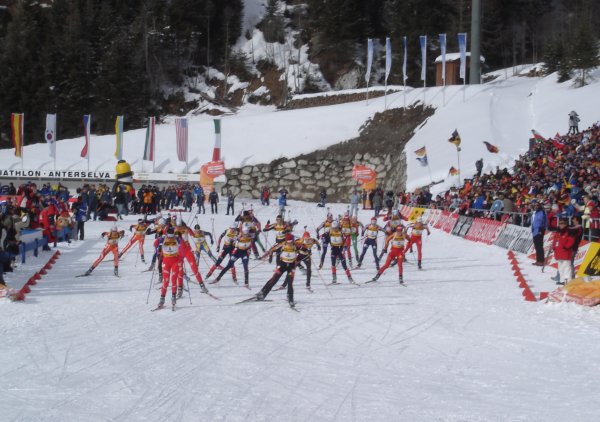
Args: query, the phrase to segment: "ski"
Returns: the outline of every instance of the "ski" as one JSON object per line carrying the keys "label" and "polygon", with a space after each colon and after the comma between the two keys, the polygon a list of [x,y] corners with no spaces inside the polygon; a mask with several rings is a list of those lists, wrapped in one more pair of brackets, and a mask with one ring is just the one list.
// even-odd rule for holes
{"label": "ski", "polygon": [[306,287],[307,291],[309,291],[310,293],[314,293],[313,289],[309,286]]}
{"label": "ski", "polygon": [[91,274],[87,274],[83,273],[85,274],[76,275],[75,277],[77,278],[82,277],[86,277],[90,275]]}
{"label": "ski", "polygon": [[176,310],[176,306],[174,303],[172,306],[172,311],[175,311]]}
{"label": "ski", "polygon": [[289,308],[294,311],[299,312],[301,311],[295,307],[295,304],[289,304]]}
{"label": "ski", "polygon": [[258,302],[272,302],[272,300],[264,299],[259,301],[255,296],[252,297],[235,303],[236,305],[245,303]]}
{"label": "ski", "polygon": [[222,300],[218,297],[209,292],[202,292],[202,294],[205,294],[215,300],[221,301]]}
{"label": "ski", "polygon": [[379,281],[377,280],[372,279],[370,280],[369,280],[363,283],[364,284],[373,283]]}
{"label": "ski", "polygon": [[246,284],[243,286],[249,290],[251,290],[251,286],[250,288],[249,284]]}
{"label": "ski", "polygon": [[163,309],[165,309],[165,306],[164,305],[160,305],[155,308],[151,309],[151,312],[153,312]]}

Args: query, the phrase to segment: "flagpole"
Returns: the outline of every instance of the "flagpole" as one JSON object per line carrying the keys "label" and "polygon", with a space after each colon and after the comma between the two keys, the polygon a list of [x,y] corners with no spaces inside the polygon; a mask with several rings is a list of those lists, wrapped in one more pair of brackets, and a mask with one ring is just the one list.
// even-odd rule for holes
{"label": "flagpole", "polygon": [[153,173],[155,173],[155,163],[156,147],[155,142],[156,144],[156,139],[155,126],[156,122],[155,117],[153,117],[152,128],[152,134],[153,138],[152,147],[152,155],[153,161],[152,159],[153,164],[152,169],[153,167]]}
{"label": "flagpole", "polygon": [[21,135],[20,133],[21,139],[21,155],[22,167],[22,171],[24,168],[24,113],[22,113],[21,116]]}
{"label": "flagpole", "polygon": [[[91,133],[88,133],[89,142],[88,143],[87,167],[87,170],[89,173],[90,169],[90,165],[91,147],[91,142],[92,138]],[[89,132],[91,132],[91,122],[89,122],[90,129]],[[91,114],[90,116],[90,121],[91,119]]]}
{"label": "flagpole", "polygon": [[385,81],[384,96],[384,110],[387,110],[387,77]]}
{"label": "flagpole", "polygon": [[460,163],[460,150],[461,150],[459,146],[457,146],[457,153],[458,171],[458,186],[460,187],[461,182]]}
{"label": "flagpole", "polygon": [[366,91],[366,105],[368,105],[369,95],[369,84],[367,81],[366,88],[367,88]]}
{"label": "flagpole", "polygon": [[431,184],[433,185],[433,180],[431,174],[431,170],[428,162],[427,165],[427,166],[430,179]]}
{"label": "flagpole", "polygon": [[[58,120],[55,117],[55,122],[54,129],[55,130],[54,137],[54,141],[52,146],[53,148],[54,167],[54,171],[56,171],[56,156],[57,142],[58,138],[57,133],[58,129],[57,128],[58,126],[56,121]],[[55,111],[55,116],[57,115],[56,110]]]}

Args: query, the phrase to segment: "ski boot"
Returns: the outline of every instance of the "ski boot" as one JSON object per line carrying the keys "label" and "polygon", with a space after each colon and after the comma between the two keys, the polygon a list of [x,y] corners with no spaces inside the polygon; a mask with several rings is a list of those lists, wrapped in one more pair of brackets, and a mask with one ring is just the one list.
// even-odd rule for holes
{"label": "ski boot", "polygon": [[259,291],[256,295],[256,300],[259,301],[263,301],[265,297],[262,291]]}
{"label": "ski boot", "polygon": [[203,282],[201,283],[200,284],[201,292],[204,293],[208,293],[208,290]]}
{"label": "ski boot", "polygon": [[183,296],[183,287],[181,286],[179,286],[177,292],[176,298],[179,299]]}
{"label": "ski boot", "polygon": [[141,261],[142,263],[146,263],[145,260],[144,255],[141,255]]}
{"label": "ski boot", "polygon": [[334,274],[332,274],[332,284],[337,284],[337,276],[334,272]]}
{"label": "ski boot", "polygon": [[374,282],[378,281],[378,280],[380,276],[380,275],[378,272],[373,278],[371,281]]}
{"label": "ski boot", "polygon": [[164,307],[165,303],[165,296],[161,296],[159,302],[157,306],[157,308],[161,308]]}
{"label": "ski boot", "polygon": [[84,276],[89,276],[92,272],[94,269],[94,267],[90,267],[84,274]]}
{"label": "ski boot", "polygon": [[121,259],[123,255],[123,254],[121,251],[118,255],[118,259],[121,260]]}
{"label": "ski boot", "polygon": [[116,276],[120,275],[118,273],[118,266],[115,266],[114,269],[114,275]]}
{"label": "ski boot", "polygon": [[421,260],[418,260],[418,269],[422,269]]}
{"label": "ski boot", "polygon": [[147,271],[154,271],[155,266],[155,262],[153,261]]}
{"label": "ski boot", "polygon": [[175,306],[177,301],[177,298],[175,294],[173,294],[171,300],[172,305]]}
{"label": "ski boot", "polygon": [[289,305],[291,308],[295,308],[295,302],[292,300],[289,301]]}
{"label": "ski boot", "polygon": [[402,275],[399,275],[399,284],[404,284],[403,277]]}

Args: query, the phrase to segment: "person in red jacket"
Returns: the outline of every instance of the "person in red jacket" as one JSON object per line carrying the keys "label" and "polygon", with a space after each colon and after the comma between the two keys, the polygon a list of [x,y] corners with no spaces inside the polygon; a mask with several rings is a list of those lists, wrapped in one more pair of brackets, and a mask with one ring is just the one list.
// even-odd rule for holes
{"label": "person in red jacket", "polygon": [[558,285],[563,285],[571,280],[572,272],[572,267],[571,260],[573,256],[573,248],[575,241],[575,239],[568,227],[568,220],[565,218],[561,218],[558,223],[559,229],[554,235],[553,242],[553,246],[554,256],[558,264],[558,267],[560,278],[557,282]]}

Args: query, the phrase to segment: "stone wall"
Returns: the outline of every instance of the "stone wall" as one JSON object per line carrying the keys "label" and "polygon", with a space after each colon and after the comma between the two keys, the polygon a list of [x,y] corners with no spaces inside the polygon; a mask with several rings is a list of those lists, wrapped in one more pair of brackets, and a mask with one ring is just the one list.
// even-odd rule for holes
{"label": "stone wall", "polygon": [[290,158],[283,158],[267,163],[226,170],[227,181],[223,187],[223,192],[230,188],[233,193],[242,197],[259,198],[262,187],[267,186],[274,192],[284,186],[290,193],[289,198],[308,201],[318,201],[320,192],[324,189],[328,196],[328,201],[337,202],[346,202],[352,189],[358,185],[351,175],[354,163],[366,165],[377,172],[377,184],[385,190],[404,190],[406,176],[406,159],[403,150],[406,143],[411,137],[415,128],[433,113],[432,109],[419,106],[406,109],[395,109],[376,114],[373,119],[364,124],[359,137],[312,153]]}

